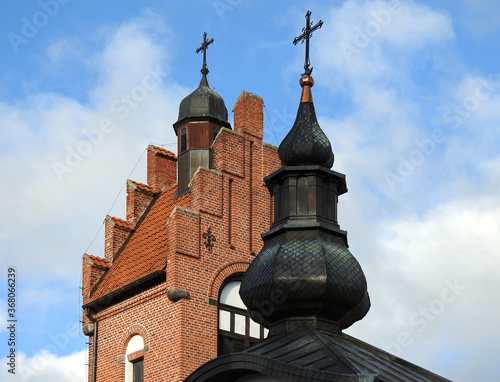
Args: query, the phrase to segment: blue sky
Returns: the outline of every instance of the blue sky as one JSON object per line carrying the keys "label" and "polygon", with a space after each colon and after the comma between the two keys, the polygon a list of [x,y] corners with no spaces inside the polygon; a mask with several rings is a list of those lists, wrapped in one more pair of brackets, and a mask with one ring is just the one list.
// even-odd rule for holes
{"label": "blue sky", "polygon": [[[313,96],[319,121],[332,143],[336,157],[333,169],[347,175],[349,193],[340,199],[340,225],[349,232],[350,248],[366,272],[373,307],[366,318],[349,329],[349,333],[456,381],[496,380],[499,353],[496,341],[500,336],[496,293],[499,289],[500,190],[500,3],[483,0],[448,1],[362,0],[332,1],[251,1],[247,0],[114,2],[63,0],[1,2],[0,8],[0,162],[3,173],[0,183],[0,207],[4,217],[0,223],[0,281],[6,291],[7,266],[14,265],[18,278],[19,375],[7,380],[40,381],[83,381],[86,367],[85,337],[79,332],[81,257],[84,252],[103,256],[103,220],[107,213],[125,218],[125,194],[122,187],[127,178],[144,182],[146,170],[144,151],[150,142],[174,151],[176,139],[173,130],[180,100],[198,85],[202,58],[195,53],[205,31],[216,40],[207,53],[210,83],[225,100],[229,112],[243,89],[265,98],[265,141],[277,145],[293,124],[300,94],[299,79],[303,69],[304,45],[293,46],[292,41],[302,30],[306,10],[312,11],[312,20],[325,22],[310,42],[314,81]],[[6,292],[0,292],[0,350],[6,351]],[[146,80],[149,89],[137,93]],[[0,372],[7,376],[3,360]],[[126,103],[132,95],[138,102]]]}

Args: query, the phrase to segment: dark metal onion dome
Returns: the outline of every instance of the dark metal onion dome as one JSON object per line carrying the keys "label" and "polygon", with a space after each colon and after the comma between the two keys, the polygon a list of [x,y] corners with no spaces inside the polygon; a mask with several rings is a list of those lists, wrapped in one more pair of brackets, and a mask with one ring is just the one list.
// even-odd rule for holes
{"label": "dark metal onion dome", "polygon": [[197,89],[184,98],[181,102],[179,108],[178,120],[175,125],[179,125],[180,122],[186,119],[194,120],[197,119],[212,119],[216,122],[227,124],[228,114],[224,101],[221,96],[209,87],[206,75],[208,72],[208,68],[202,68],[202,78]]}
{"label": "dark metal onion dome", "polygon": [[314,84],[313,77],[304,74],[299,83],[303,87],[301,100],[294,125],[290,131],[281,143],[278,150],[279,156],[284,166],[305,165],[320,165],[328,168],[332,167],[334,160],[334,156],[330,142],[317,121],[314,105],[312,101],[311,88]]}
{"label": "dark metal onion dome", "polygon": [[252,318],[269,328],[269,336],[241,351],[223,354],[199,367],[185,381],[190,382],[278,381],[315,382],[324,381],[351,382],[446,382],[450,381],[349,336],[341,331],[366,315],[370,307],[366,280],[360,265],[348,249],[347,233],[341,229],[337,221],[338,197],[347,192],[345,175],[332,170],[333,156],[330,142],[319,126],[315,114],[311,91],[313,83],[309,57],[309,40],[313,32],[322,27],[322,21],[311,23],[309,10],[306,15],[306,25],[293,43],[306,42],[304,72],[301,79],[302,97],[294,126],[280,145],[278,153],[283,166],[263,180],[273,197],[274,221],[269,231],[263,235],[264,245],[244,274],[239,293]]}
{"label": "dark metal onion dome", "polygon": [[329,332],[348,327],[365,316],[370,306],[367,290],[366,279],[358,262],[350,252],[341,237],[316,229],[292,229],[275,236],[267,238],[265,246],[246,272],[240,293],[253,318],[269,327],[275,324],[287,325],[283,330],[287,331],[313,317],[315,326],[320,330],[322,324]]}
{"label": "dark metal onion dome", "polygon": [[312,77],[306,75],[301,78],[302,96],[296,120],[290,132],[278,148],[283,167],[266,178],[265,182],[274,199],[274,222],[269,231],[263,235],[264,246],[245,273],[240,290],[241,297],[253,318],[270,328],[270,336],[299,329],[305,325],[331,333],[338,333],[366,315],[370,306],[366,280],[360,265],[348,249],[346,232],[340,229],[337,220],[337,207],[338,197],[347,191],[344,175],[329,169],[333,163],[333,154],[330,142],[317,122],[311,95]]}

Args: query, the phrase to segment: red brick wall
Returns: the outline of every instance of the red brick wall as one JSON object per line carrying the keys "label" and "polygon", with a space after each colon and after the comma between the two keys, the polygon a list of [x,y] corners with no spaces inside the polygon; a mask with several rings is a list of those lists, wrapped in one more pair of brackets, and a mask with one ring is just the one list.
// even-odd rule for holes
{"label": "red brick wall", "polygon": [[263,139],[263,98],[248,92],[243,91],[239,96],[233,109],[234,115],[234,131],[241,132],[251,135],[261,140]]}
{"label": "red brick wall", "polygon": [[133,229],[133,227],[127,222],[117,218],[112,217],[108,215],[105,219],[105,257],[112,265],[114,255],[115,255],[129,236]]}
{"label": "red brick wall", "polygon": [[196,211],[202,211],[220,217],[223,215],[223,199],[222,197],[224,189],[224,178],[222,173],[212,170],[200,167],[194,175],[190,185],[191,193],[191,208]]}
{"label": "red brick wall", "polygon": [[225,172],[238,177],[245,177],[245,162],[246,158],[245,153],[245,135],[241,133],[237,133],[224,127],[219,133],[212,145],[213,164],[213,168],[218,171]]}
{"label": "red brick wall", "polygon": [[140,187],[141,185],[128,179],[127,184],[127,200],[126,204],[127,208],[127,221],[131,223],[134,227],[138,221],[141,217],[144,212],[148,207],[156,194],[146,188],[150,188],[142,184],[145,187]]}
{"label": "red brick wall", "polygon": [[147,179],[148,185],[152,188],[155,193],[177,182],[177,158],[173,153],[158,147],[149,144],[147,155]]}
{"label": "red brick wall", "polygon": [[[235,107],[235,131],[223,128],[212,145],[213,159],[213,170],[201,168],[195,174],[191,183],[189,208],[175,207],[166,222],[160,222],[168,232],[167,248],[165,252],[166,281],[127,300],[104,309],[95,316],[98,322],[97,381],[114,382],[123,382],[125,366],[124,361],[127,342],[135,332],[141,332],[145,343],[144,358],[144,377],[145,382],[158,381],[181,382],[195,369],[205,362],[217,356],[217,307],[210,304],[210,299],[217,299],[221,284],[229,275],[244,272],[263,244],[260,236],[269,229],[271,218],[271,199],[263,181],[264,177],[280,167],[276,148],[262,143],[262,98],[243,92]],[[182,299],[175,302],[168,300],[167,291],[173,287],[190,291],[190,300]],[[110,251],[117,249],[119,239],[124,239],[115,228]],[[208,240],[202,236],[210,230],[215,239],[211,250],[205,244]],[[89,377],[92,370],[92,350],[93,340],[91,335],[89,349]],[[148,163],[148,183],[150,178]]]}
{"label": "red brick wall", "polygon": [[172,251],[182,254],[196,257],[200,257],[200,241],[201,237],[200,228],[200,212],[190,210],[180,207],[175,207],[172,212],[166,224],[169,240],[168,247]]}

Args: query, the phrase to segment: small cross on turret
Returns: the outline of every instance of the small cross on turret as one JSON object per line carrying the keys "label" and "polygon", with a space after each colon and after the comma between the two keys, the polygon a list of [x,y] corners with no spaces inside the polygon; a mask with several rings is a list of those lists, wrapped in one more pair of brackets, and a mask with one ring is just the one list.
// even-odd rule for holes
{"label": "small cross on turret", "polygon": [[208,73],[208,69],[206,63],[206,51],[209,45],[213,43],[215,39],[211,38],[211,39],[207,41],[207,35],[206,31],[203,35],[203,42],[201,46],[196,50],[196,53],[203,51],[203,65],[201,70],[202,74],[206,75]]}
{"label": "small cross on turret", "polygon": [[309,68],[310,64],[309,55],[309,40],[313,32],[322,27],[323,23],[321,19],[316,25],[312,26],[312,22],[310,21],[310,17],[311,13],[309,10],[306,14],[306,26],[302,29],[303,33],[292,41],[295,46],[299,41],[306,42],[305,62],[304,66],[305,72],[303,75],[311,75],[313,68]]}

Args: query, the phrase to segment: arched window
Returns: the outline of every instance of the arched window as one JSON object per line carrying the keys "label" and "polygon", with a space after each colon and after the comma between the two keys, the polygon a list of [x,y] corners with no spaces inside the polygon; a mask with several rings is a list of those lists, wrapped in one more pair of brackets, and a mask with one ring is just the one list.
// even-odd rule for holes
{"label": "arched window", "polygon": [[128,344],[126,349],[125,366],[125,382],[143,382],[144,368],[144,343],[143,338],[139,335],[134,335],[130,340]]}
{"label": "arched window", "polygon": [[268,330],[251,319],[244,304],[239,295],[239,290],[241,283],[241,275],[236,275],[226,280],[223,284],[220,290],[218,307],[219,311],[218,320],[218,355],[240,351],[252,344],[257,342],[267,336]]}

